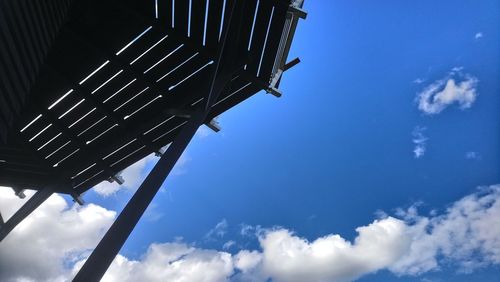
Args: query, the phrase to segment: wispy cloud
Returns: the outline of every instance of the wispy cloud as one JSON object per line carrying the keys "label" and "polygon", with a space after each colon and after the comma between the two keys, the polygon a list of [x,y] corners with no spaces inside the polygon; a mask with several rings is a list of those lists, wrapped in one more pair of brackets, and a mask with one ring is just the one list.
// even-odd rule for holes
{"label": "wispy cloud", "polygon": [[455,103],[459,104],[460,109],[466,109],[471,107],[477,97],[477,89],[478,79],[468,74],[463,74],[463,67],[455,67],[447,76],[430,84],[417,94],[416,100],[418,104],[418,108],[423,112],[430,115],[439,113],[450,105]]}
{"label": "wispy cloud", "polygon": [[228,227],[228,223],[226,219],[223,219],[215,225],[215,227],[210,230],[205,234],[204,238],[209,241],[216,240],[223,238],[224,236],[227,232]]}
{"label": "wispy cloud", "polygon": [[227,241],[227,242],[223,244],[222,248],[224,249],[222,250],[228,250],[232,247],[236,245],[236,242],[232,240],[231,240]]}
{"label": "wispy cloud", "polygon": [[424,134],[424,133],[427,128],[422,126],[417,126],[413,129],[412,134],[412,141],[414,144],[414,148],[413,152],[415,158],[419,158],[423,156],[425,153],[428,139]]}
{"label": "wispy cloud", "polygon": [[215,133],[210,129],[206,126],[204,125],[199,127],[196,133],[196,136],[201,139],[207,138],[208,137]]}
{"label": "wispy cloud", "polygon": [[413,83],[417,84],[421,84],[426,81],[424,80],[426,79],[419,78],[415,78],[417,79],[413,80]]}
{"label": "wispy cloud", "polygon": [[[135,260],[119,255],[114,261],[104,277],[104,281],[168,281],[172,280],[193,281],[351,281],[373,272],[388,270],[400,276],[414,276],[440,270],[441,266],[456,267],[458,272],[470,272],[483,267],[500,265],[500,226],[497,221],[500,216],[500,185],[480,188],[475,192],[451,204],[445,210],[426,216],[419,214],[417,205],[396,213],[396,217],[386,215],[356,229],[357,235],[352,241],[333,233],[309,241],[288,229],[279,227],[263,229],[257,234],[260,248],[256,250],[244,249],[235,254],[223,251],[199,248],[180,239],[169,243],[153,243],[139,260]],[[115,217],[115,212],[93,205],[83,207],[69,206],[61,196],[54,195],[0,244],[0,281],[34,280],[39,281],[69,281],[83,264],[89,249],[94,246]],[[0,189],[0,207],[12,211],[23,202],[6,189]],[[213,230],[215,236],[224,237],[227,221],[221,220]],[[233,244],[228,241],[226,249]]]}
{"label": "wispy cloud", "polygon": [[465,157],[466,159],[473,160],[477,160],[481,159],[481,157],[479,153],[478,152],[470,151],[468,152],[466,152]]}
{"label": "wispy cloud", "polygon": [[150,222],[155,222],[159,220],[165,215],[161,210],[161,206],[160,206],[154,202],[149,205],[144,214],[144,219]]}

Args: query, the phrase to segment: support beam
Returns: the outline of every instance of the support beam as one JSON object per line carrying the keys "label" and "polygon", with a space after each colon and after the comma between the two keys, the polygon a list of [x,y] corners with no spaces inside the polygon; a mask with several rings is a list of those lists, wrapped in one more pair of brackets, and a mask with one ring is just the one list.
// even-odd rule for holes
{"label": "support beam", "polygon": [[19,210],[0,227],[0,242],[23,220],[30,214],[47,199],[53,194],[53,189],[48,187],[43,189],[36,192]]}
{"label": "support beam", "polygon": [[198,111],[189,121],[165,152],[125,207],[99,244],[76,276],[73,281],[99,281],[125,242],[146,209],[170,172],[195,133],[201,123],[204,119],[204,112]]}
{"label": "support beam", "polygon": [[[235,16],[236,9],[238,1],[234,1],[228,11],[230,11],[227,27],[224,29],[217,53],[217,57],[212,74],[207,80],[207,93],[205,97],[206,104],[202,105],[194,112],[154,167],[115,221],[73,280],[77,282],[91,282],[100,280],[136,225],[168,175],[198,129],[204,122],[213,102],[217,100],[220,93],[227,85],[232,71],[234,52],[235,47],[227,43],[229,33],[230,41],[237,42],[238,32],[240,25],[234,22],[240,22],[241,17]],[[241,12],[242,8],[237,10]]]}

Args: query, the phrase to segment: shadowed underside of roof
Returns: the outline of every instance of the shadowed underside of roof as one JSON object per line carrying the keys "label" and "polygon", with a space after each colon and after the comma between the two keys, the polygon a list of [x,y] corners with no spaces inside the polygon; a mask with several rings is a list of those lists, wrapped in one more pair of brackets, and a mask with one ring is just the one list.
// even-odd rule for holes
{"label": "shadowed underside of roof", "polygon": [[[0,147],[0,185],[34,189],[52,186],[58,192],[79,195],[104,180],[118,179],[119,172],[151,153],[160,154],[187,122],[196,107],[203,102],[205,85],[199,82],[207,80],[212,70],[223,27],[227,22],[227,6],[236,0],[188,0],[64,1],[52,0],[46,5],[36,4],[33,9],[40,12],[32,17],[39,22],[25,22],[29,15],[9,13],[10,28],[1,27],[1,37],[11,36],[10,46],[0,46],[5,54],[0,54],[3,84],[1,98],[0,135],[6,140]],[[272,0],[246,0],[244,4],[237,54],[231,78],[209,112],[206,121],[210,120],[261,90],[276,92],[294,31],[298,14],[289,10],[300,1]],[[26,28],[26,33],[16,33],[13,29],[16,21],[26,23],[14,28]],[[32,54],[43,41],[46,54]],[[23,76],[29,77],[23,85],[16,85],[14,81]],[[7,61],[7,56],[17,52],[19,57]],[[14,1],[3,1],[2,5],[12,6]],[[27,68],[33,61],[39,62],[35,68]],[[34,38],[18,38],[20,34],[30,35]],[[8,63],[19,65],[8,69]],[[18,11],[15,6],[8,11]]]}

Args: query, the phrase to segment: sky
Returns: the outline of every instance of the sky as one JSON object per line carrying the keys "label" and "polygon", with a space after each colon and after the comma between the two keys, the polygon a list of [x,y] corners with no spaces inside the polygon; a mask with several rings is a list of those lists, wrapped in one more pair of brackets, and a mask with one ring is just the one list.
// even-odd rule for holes
{"label": "sky", "polygon": [[[280,98],[261,92],[220,116],[221,133],[214,133],[205,127],[201,128],[107,272],[103,281],[454,281],[500,281],[500,61],[500,2],[496,0],[390,1],[308,0],[303,8],[309,13],[306,21],[300,21],[289,58],[300,57],[301,63],[285,73],[280,87],[284,95]],[[54,195],[0,243],[0,281],[64,281],[71,279],[156,161],[156,157],[150,156],[124,171],[125,185],[102,183],[83,196],[86,205],[78,206],[64,196]],[[0,209],[6,218],[22,204],[9,189],[0,189]]]}

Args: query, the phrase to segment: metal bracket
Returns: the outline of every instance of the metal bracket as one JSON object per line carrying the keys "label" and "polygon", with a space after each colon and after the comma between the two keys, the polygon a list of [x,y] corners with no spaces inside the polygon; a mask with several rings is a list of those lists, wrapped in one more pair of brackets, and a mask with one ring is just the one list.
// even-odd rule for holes
{"label": "metal bracket", "polygon": [[168,144],[167,146],[165,146],[161,148],[157,151],[155,152],[155,156],[158,157],[164,156],[163,155],[167,149],[168,148]]}
{"label": "metal bracket", "polygon": [[278,69],[276,73],[272,76],[269,86],[265,89],[267,93],[271,94],[278,98],[282,96],[282,92],[277,88],[277,86],[284,72],[301,62],[299,58],[296,58],[291,61],[285,64],[283,67]]}
{"label": "metal bracket", "polygon": [[23,199],[27,196],[24,193],[25,189],[13,188],[12,188],[14,191],[16,196],[20,198],[21,199]]}
{"label": "metal bracket", "polygon": [[302,8],[295,6],[293,6],[293,5],[289,7],[289,12],[293,13],[293,14],[302,19],[306,19],[307,15],[307,11],[306,13]]}
{"label": "metal bracket", "polygon": [[121,175],[121,171],[116,174],[112,176],[108,179],[108,182],[113,183],[111,182],[115,181],[120,185],[122,185],[125,181]]}
{"label": "metal bracket", "polygon": [[282,96],[282,94],[280,90],[270,85],[266,90],[265,88],[266,93],[268,93],[278,98]]}
{"label": "metal bracket", "polygon": [[206,126],[212,130],[217,133],[218,132],[222,129],[221,128],[217,120],[216,119],[216,118],[213,119],[209,121],[211,122],[205,123]]}

